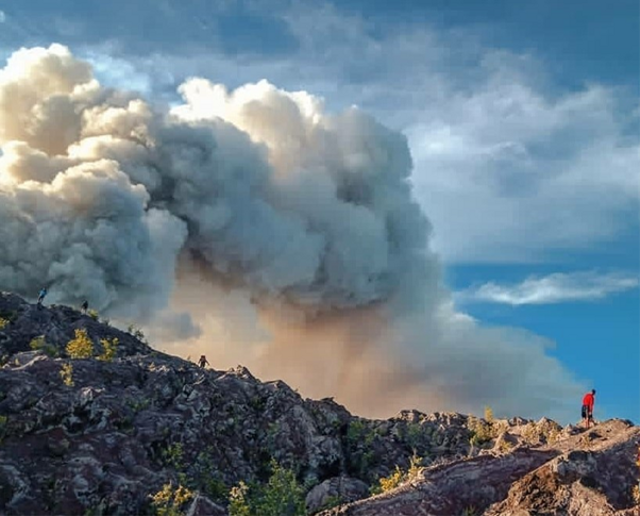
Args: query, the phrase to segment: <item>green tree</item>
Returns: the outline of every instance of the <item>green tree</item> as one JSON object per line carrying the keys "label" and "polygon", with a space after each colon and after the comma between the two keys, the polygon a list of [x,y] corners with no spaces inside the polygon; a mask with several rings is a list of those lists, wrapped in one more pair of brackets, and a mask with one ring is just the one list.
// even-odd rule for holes
{"label": "green tree", "polygon": [[97,359],[111,363],[117,354],[117,347],[119,342],[119,338],[115,338],[109,339],[105,338],[100,340],[103,348],[103,353],[97,357],[99,358]]}
{"label": "green tree", "polygon": [[71,359],[85,359],[93,356],[93,342],[89,337],[86,329],[75,329],[75,338],[68,342],[66,348],[67,353]]}
{"label": "green tree", "polygon": [[231,490],[229,500],[230,500],[229,511],[230,516],[303,516],[307,513],[305,508],[304,487],[297,482],[295,475],[292,471],[281,466],[272,459],[271,463],[272,473],[267,483],[263,485],[255,484],[248,485],[242,482]]}

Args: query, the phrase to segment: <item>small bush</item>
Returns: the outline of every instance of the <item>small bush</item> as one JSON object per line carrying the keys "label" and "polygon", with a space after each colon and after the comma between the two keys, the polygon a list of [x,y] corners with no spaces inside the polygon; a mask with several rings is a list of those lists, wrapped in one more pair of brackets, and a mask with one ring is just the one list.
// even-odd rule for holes
{"label": "small bush", "polygon": [[282,467],[272,460],[271,465],[272,473],[266,485],[248,484],[241,482],[231,489],[229,497],[229,516],[302,516],[306,515],[304,489],[297,481],[294,472]]}
{"label": "small bush", "polygon": [[405,483],[418,477],[421,467],[422,459],[415,455],[410,458],[410,465],[406,472],[397,466],[392,474],[386,477],[383,477],[378,480],[378,485],[371,488],[371,494],[378,494],[386,492],[396,488]]}
{"label": "small bush", "polygon": [[70,362],[66,364],[63,364],[59,373],[61,377],[64,384],[65,385],[70,387],[74,386],[73,375],[73,366]]}
{"label": "small bush", "polygon": [[67,353],[71,359],[82,359],[91,358],[93,355],[93,342],[89,337],[86,329],[75,329],[75,338],[68,342],[66,348]]}
{"label": "small bush", "polygon": [[527,441],[536,442],[543,441],[552,445],[558,438],[562,429],[558,424],[551,421],[545,421],[540,424],[530,421],[525,428],[522,435]]}
{"label": "small bush", "polygon": [[491,424],[471,416],[470,415],[467,425],[472,435],[471,436],[469,441],[472,446],[481,446],[486,443],[491,441],[494,437],[494,432]]}
{"label": "small bush", "polygon": [[9,320],[2,317],[0,317],[0,330],[3,330],[10,322]]}
{"label": "small bush", "polygon": [[[128,329],[128,333],[130,334],[141,342],[146,343],[146,337],[142,330],[138,328],[133,325],[129,325]],[[191,358],[187,358],[188,361]]]}
{"label": "small bush", "polygon": [[378,485],[373,487],[371,491],[373,495],[386,492],[396,488],[402,484],[404,480],[404,472],[397,465],[393,473],[386,477],[381,477],[378,482]]}
{"label": "small bush", "polygon": [[95,321],[98,321],[99,317],[99,316],[98,312],[94,309],[90,309],[87,311],[87,315],[92,319]]}
{"label": "small bush", "polygon": [[184,449],[182,443],[175,443],[177,444],[170,445],[164,450],[162,452],[162,457],[165,464],[179,471],[184,470],[184,464],[183,460],[184,454]]}
{"label": "small bush", "polygon": [[249,486],[241,480],[238,485],[233,487],[230,491],[228,508],[230,516],[252,516],[252,511],[251,502],[249,498]]}
{"label": "small bush", "polygon": [[171,483],[163,485],[162,490],[151,496],[152,500],[152,505],[157,516],[181,516],[183,513],[182,509],[185,504],[194,497],[194,493],[185,487],[179,484],[175,489]]}
{"label": "small bush", "polygon": [[487,422],[488,423],[492,423],[494,420],[493,412],[490,406],[485,406],[484,411],[484,418]]}
{"label": "small bush", "polygon": [[103,348],[103,353],[97,357],[99,358],[97,359],[111,363],[117,354],[117,347],[119,342],[119,338],[105,339],[107,338],[99,340]]}
{"label": "small bush", "polygon": [[46,342],[45,337],[41,335],[41,336],[36,337],[30,341],[30,348],[35,351],[43,351],[47,356],[51,357],[55,357],[59,356],[58,349],[54,346]]}

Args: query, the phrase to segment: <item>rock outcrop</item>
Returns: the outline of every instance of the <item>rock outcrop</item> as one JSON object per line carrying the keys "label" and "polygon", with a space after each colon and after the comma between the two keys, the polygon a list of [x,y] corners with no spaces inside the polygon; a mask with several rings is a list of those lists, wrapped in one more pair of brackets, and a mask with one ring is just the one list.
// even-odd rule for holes
{"label": "rock outcrop", "polygon": [[[461,415],[405,411],[386,421],[357,418],[331,399],[307,400],[281,381],[261,382],[240,366],[229,371],[204,370],[189,362],[154,350],[140,339],[141,333],[122,331],[66,306],[37,307],[14,295],[2,293],[0,303],[0,514],[152,514],[151,498],[167,486],[187,485],[194,493],[185,514],[226,515],[229,489],[240,482],[265,482],[273,460],[292,471],[307,488],[307,510],[319,514],[382,515],[533,514],[635,514],[631,491],[639,476],[634,464],[640,429],[619,419],[604,423],[587,433],[573,427],[563,429],[548,419],[535,422],[521,419],[486,421]],[[370,497],[369,490],[382,478],[409,467],[412,456],[421,468],[402,484],[382,494]],[[95,349],[92,358],[71,358],[65,347],[78,330],[85,330]],[[105,357],[105,343],[117,341],[115,356]]]}

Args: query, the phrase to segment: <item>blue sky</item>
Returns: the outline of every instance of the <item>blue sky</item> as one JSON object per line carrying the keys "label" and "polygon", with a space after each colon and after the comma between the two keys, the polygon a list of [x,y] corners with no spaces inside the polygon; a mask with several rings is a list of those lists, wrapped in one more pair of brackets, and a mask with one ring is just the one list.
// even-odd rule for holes
{"label": "blue sky", "polygon": [[92,61],[103,83],[137,89],[168,102],[176,101],[175,87],[191,74],[233,87],[265,78],[283,89],[308,91],[324,98],[330,111],[357,104],[389,126],[407,134],[414,161],[414,193],[434,227],[432,246],[442,257],[446,279],[459,308],[486,326],[494,325],[524,328],[556,342],[550,353],[586,385],[598,388],[598,417],[624,417],[640,422],[640,343],[638,282],[640,254],[638,107],[640,67],[639,2],[620,0],[610,4],[592,0],[543,1],[524,3],[504,0],[491,2],[434,0],[429,2],[364,0],[335,3],[274,1],[252,2],[189,0],[89,2],[0,0],[0,55],[2,59],[21,46],[68,44],[76,54]]}

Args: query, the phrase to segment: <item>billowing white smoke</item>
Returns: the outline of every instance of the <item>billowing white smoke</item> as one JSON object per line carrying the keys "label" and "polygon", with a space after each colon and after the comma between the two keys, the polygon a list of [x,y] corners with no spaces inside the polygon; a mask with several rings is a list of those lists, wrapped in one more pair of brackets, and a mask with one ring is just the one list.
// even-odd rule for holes
{"label": "billowing white smoke", "polygon": [[[562,409],[552,398],[555,392],[574,394],[576,386],[537,341],[519,349],[506,345],[503,337],[483,330],[453,312],[440,283],[439,265],[427,246],[429,224],[410,194],[411,159],[405,138],[354,108],[337,115],[325,114],[320,100],[304,92],[286,93],[263,81],[231,91],[202,79],[191,79],[179,88],[186,103],[167,113],[129,93],[104,88],[93,78],[91,68],[60,45],[15,52],[0,76],[0,287],[31,296],[43,285],[50,285],[53,300],[75,303],[86,297],[94,307],[122,317],[156,318],[157,334],[171,340],[201,331],[169,308],[188,311],[203,329],[197,350],[215,353],[212,326],[230,342],[239,334],[237,325],[255,325],[268,335],[244,360],[264,374],[284,377],[315,395],[336,395],[351,407],[380,415],[412,404],[424,409],[451,408],[474,410],[488,402],[498,410],[512,410],[521,393],[538,388],[538,399],[529,410]],[[227,301],[247,315],[231,324],[223,318],[212,319],[208,310]],[[484,351],[494,349],[505,363],[487,357]],[[527,356],[517,375],[508,368]],[[504,399],[505,389],[516,393]]]}

